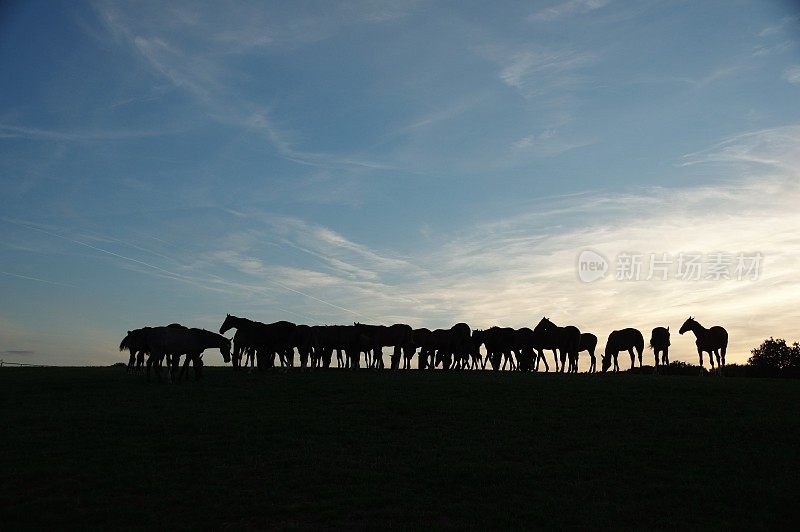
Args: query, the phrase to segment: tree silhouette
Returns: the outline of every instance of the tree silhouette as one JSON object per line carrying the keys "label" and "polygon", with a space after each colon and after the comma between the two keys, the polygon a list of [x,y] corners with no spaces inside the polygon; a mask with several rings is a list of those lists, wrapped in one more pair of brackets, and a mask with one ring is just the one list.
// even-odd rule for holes
{"label": "tree silhouette", "polygon": [[771,337],[759,346],[751,351],[752,354],[747,363],[755,368],[771,370],[778,372],[790,372],[792,373],[800,371],[800,345],[797,341],[790,345],[783,339],[775,339]]}

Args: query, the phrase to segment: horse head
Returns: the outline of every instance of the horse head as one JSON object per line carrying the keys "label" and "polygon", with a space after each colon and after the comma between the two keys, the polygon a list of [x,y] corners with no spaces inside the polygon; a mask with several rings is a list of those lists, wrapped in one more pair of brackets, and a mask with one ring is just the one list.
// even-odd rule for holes
{"label": "horse head", "polygon": [[604,373],[610,368],[611,362],[611,355],[607,354],[603,353],[605,354],[601,354],[601,368]]}
{"label": "horse head", "polygon": [[227,339],[227,341],[220,347],[220,351],[223,357],[224,363],[229,363],[231,360],[231,340]]}
{"label": "horse head", "polygon": [[690,316],[683,324],[679,330],[679,332],[681,335],[690,330],[693,330],[694,327],[697,322],[695,321],[693,317]]}
{"label": "horse head", "polygon": [[219,330],[219,333],[222,334],[235,327],[234,318],[231,314],[226,314],[226,317],[224,321]]}

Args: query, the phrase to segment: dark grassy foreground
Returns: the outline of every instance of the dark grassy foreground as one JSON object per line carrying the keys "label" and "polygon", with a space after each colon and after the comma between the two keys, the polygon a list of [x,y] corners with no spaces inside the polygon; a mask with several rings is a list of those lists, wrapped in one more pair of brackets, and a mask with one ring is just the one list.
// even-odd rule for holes
{"label": "dark grassy foreground", "polygon": [[0,404],[2,408],[2,452],[0,456],[0,500],[3,530],[34,527],[107,528],[130,527],[187,528],[451,527],[468,528],[574,527],[653,528],[788,528],[796,525],[800,487],[800,381],[627,375],[561,376],[543,374],[339,371],[254,375],[207,367],[204,383],[152,384],[119,368],[4,369],[0,369]]}

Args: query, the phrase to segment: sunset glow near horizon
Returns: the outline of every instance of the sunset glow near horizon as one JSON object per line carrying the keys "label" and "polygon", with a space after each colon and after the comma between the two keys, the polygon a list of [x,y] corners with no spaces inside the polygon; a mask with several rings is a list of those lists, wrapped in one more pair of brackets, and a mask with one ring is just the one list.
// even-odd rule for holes
{"label": "sunset glow near horizon", "polygon": [[[613,329],[671,326],[671,359],[697,363],[693,336],[677,330],[690,314],[705,326],[724,325],[730,335],[728,362],[742,363],[765,337],[799,340],[800,306],[800,11],[794,2],[762,1],[711,2],[578,0],[539,2],[452,3],[400,0],[383,2],[251,2],[230,6],[212,2],[11,2],[0,7],[0,185],[3,201],[0,228],[0,359],[16,363],[78,365],[125,361],[116,348],[128,329],[176,322],[217,331],[227,312],[266,322],[282,320],[311,324],[400,323],[437,329],[463,320],[474,328],[534,326],[542,316],[598,335],[600,352]],[[605,276],[584,282],[578,259],[587,250],[606,261]],[[741,261],[758,257],[757,270],[737,271]],[[223,363],[215,352],[206,363]],[[692,259],[702,268],[688,271]]]}

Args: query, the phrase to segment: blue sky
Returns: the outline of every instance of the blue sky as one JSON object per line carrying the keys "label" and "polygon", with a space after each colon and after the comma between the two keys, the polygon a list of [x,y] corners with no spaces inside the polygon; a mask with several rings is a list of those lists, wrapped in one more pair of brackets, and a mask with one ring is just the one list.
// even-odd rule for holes
{"label": "blue sky", "polygon": [[[731,360],[745,361],[749,349],[771,335],[797,339],[800,191],[800,12],[793,2],[735,0],[714,2],[572,0],[548,2],[253,2],[230,5],[213,2],[40,2],[31,0],[0,7],[0,121],[0,358],[20,363],[105,364],[120,359],[115,347],[128,328],[174,322],[216,329],[227,311],[265,321],[284,319],[305,323],[402,322],[434,328],[465,320],[475,327],[534,325],[542,315],[598,334],[601,344],[613,328],[669,325],[676,330],[689,313],[707,325],[724,324],[731,333]],[[597,250],[612,262],[620,253],[762,253],[763,261],[756,280],[618,280],[611,274],[596,283],[581,283],[576,274],[576,258],[583,249]],[[693,339],[674,335],[674,358],[695,361]]]}

